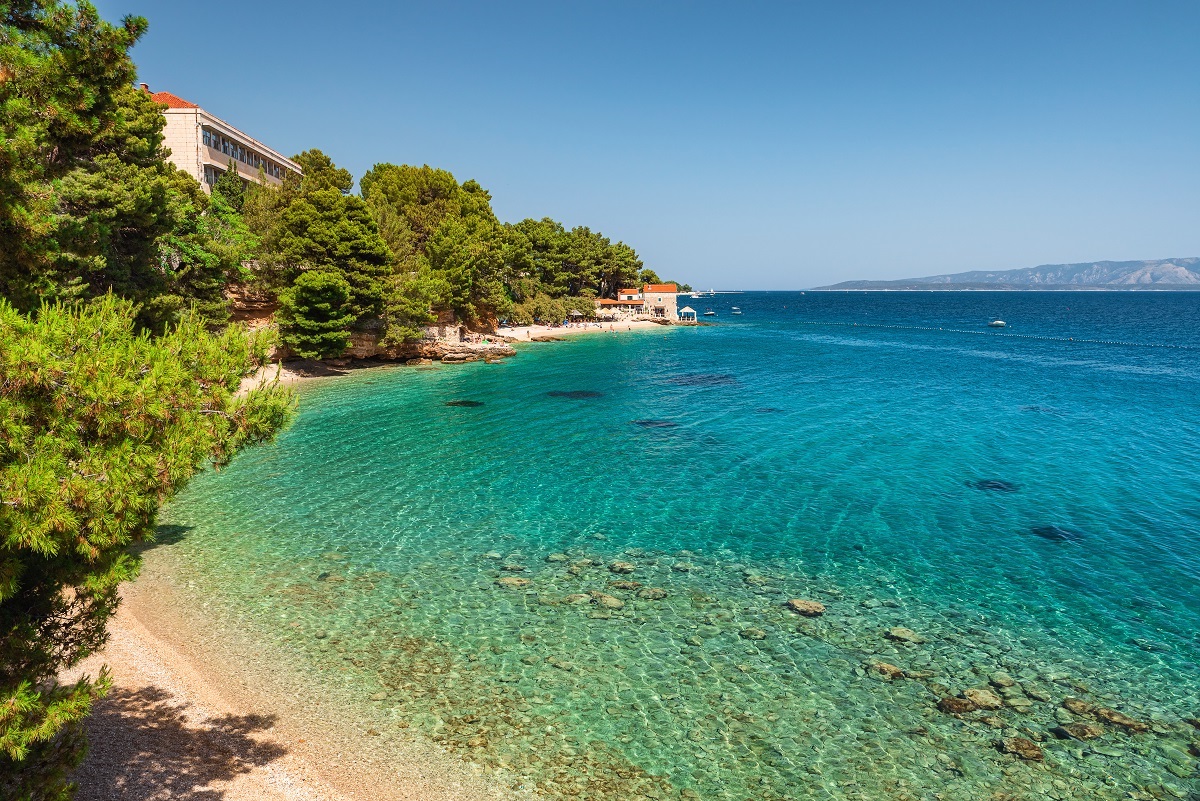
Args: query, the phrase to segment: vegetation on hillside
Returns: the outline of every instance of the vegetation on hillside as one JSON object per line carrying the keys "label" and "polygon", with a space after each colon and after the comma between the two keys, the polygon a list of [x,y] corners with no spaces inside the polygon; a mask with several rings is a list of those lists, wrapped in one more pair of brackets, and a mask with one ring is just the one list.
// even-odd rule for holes
{"label": "vegetation on hillside", "polygon": [[551,219],[500,222],[482,185],[427,166],[377,164],[358,181],[315,148],[295,156],[304,176],[288,175],[279,188],[246,183],[232,170],[218,180],[211,194],[164,159],[164,116],[149,94],[134,89],[135,69],[127,53],[148,28],[140,16],[109,24],[87,0],[0,0],[0,418],[0,798],[69,799],[68,773],[84,753],[81,721],[108,684],[105,675],[61,685],[56,678],[102,646],[121,583],[136,575],[138,561],[130,546],[153,536],[157,509],[197,471],[273,436],[290,418],[292,395],[271,386],[239,395],[239,381],[265,362],[266,336],[229,326],[231,289],[278,301],[280,338],[297,355],[316,358],[343,353],[353,331],[373,332],[388,344],[413,341],[440,312],[452,311],[465,325],[485,329],[501,321],[556,321],[593,308],[593,297],[612,297],[620,287],[658,281],[632,248],[585,227],[569,228]]}
{"label": "vegetation on hillside", "polygon": [[268,439],[287,422],[294,404],[289,393],[269,387],[237,395],[241,379],[265,361],[268,341],[222,325],[228,316],[224,287],[248,277],[244,266],[259,245],[230,195],[206,196],[197,183],[162,160],[162,112],[146,94],[131,89],[135,71],[126,51],[147,28],[139,17],[111,26],[86,1],[75,5],[49,0],[0,3],[0,364],[0,799],[67,799],[73,793],[67,777],[85,751],[81,722],[109,682],[103,674],[63,685],[57,677],[102,646],[121,583],[135,576],[139,562],[129,546],[152,537],[158,506],[206,464],[225,462],[247,445]]}

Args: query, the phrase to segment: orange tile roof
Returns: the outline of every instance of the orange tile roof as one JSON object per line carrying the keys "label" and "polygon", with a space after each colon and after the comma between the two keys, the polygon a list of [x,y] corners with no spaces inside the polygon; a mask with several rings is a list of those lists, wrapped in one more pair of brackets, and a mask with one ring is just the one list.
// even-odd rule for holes
{"label": "orange tile roof", "polygon": [[655,292],[660,293],[677,293],[677,285],[672,283],[673,284],[648,284],[643,287],[643,293]]}
{"label": "orange tile roof", "polygon": [[199,108],[199,106],[176,96],[168,92],[156,92],[151,95],[153,100],[158,103],[167,105],[168,108],[185,109]]}
{"label": "orange tile roof", "polygon": [[602,306],[631,305],[642,305],[642,300],[623,300],[601,299],[597,299],[596,304]]}
{"label": "orange tile roof", "polygon": [[631,287],[627,289],[620,289],[618,294],[636,294],[640,291]]}

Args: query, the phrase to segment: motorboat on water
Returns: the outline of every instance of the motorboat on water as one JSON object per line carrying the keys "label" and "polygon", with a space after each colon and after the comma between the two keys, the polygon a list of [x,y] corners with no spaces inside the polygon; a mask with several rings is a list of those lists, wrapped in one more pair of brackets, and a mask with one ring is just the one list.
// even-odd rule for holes
{"label": "motorboat on water", "polygon": [[742,312],[739,307],[735,306],[731,308],[731,313],[735,315],[739,315],[743,313]]}
{"label": "motorboat on water", "polygon": [[989,327],[998,328],[1003,328],[1007,326],[1007,323],[1004,321],[999,319],[995,319],[988,323]]}
{"label": "motorboat on water", "polygon": [[715,316],[716,312],[710,308],[703,313],[703,316]]}

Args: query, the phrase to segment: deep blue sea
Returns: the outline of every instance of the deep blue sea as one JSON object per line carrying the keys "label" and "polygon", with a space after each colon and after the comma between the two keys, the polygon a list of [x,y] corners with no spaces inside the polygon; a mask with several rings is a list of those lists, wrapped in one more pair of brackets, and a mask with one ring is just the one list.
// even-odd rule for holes
{"label": "deep blue sea", "polygon": [[[598,334],[524,346],[505,363],[369,370],[302,386],[299,419],[280,439],[196,480],[164,513],[164,550],[187,566],[186,590],[221,599],[229,621],[314,666],[314,675],[343,689],[374,727],[428,739],[545,798],[880,799],[1200,798],[1200,469],[1200,293],[789,293],[731,294],[680,301],[717,312],[713,325]],[[981,708],[959,715],[939,710],[938,700],[980,690]],[[827,612],[807,619],[784,607],[789,598],[819,601]],[[1011,754],[1018,737],[1037,746],[1041,760]]]}

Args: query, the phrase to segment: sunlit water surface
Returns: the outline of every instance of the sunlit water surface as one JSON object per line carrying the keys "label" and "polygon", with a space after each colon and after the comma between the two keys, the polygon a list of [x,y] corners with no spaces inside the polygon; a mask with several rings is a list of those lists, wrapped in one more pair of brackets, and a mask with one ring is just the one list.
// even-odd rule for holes
{"label": "sunlit water surface", "polygon": [[[406,728],[550,798],[1196,798],[1200,702],[1200,473],[1200,295],[1189,293],[749,293],[688,302],[718,311],[714,327],[608,334],[526,346],[508,363],[376,370],[303,386],[299,419],[280,439],[196,480],[163,514],[165,548],[187,565],[187,591],[218,601],[231,622],[315,667],[314,680],[342,683],[371,725]],[[991,682],[1004,707],[956,716],[938,710],[938,700]],[[1118,711],[1150,726],[1142,733],[1059,706],[1067,696]],[[1044,761],[1026,761],[996,746],[1013,736],[1039,743]],[[1076,721],[1102,726],[1097,739],[1059,739],[1050,730]],[[820,601],[828,611],[803,619],[783,606],[791,597]],[[887,679],[872,664],[900,667],[906,678]],[[915,642],[885,637],[894,626],[912,630]],[[986,327],[998,315],[1010,328]]]}

